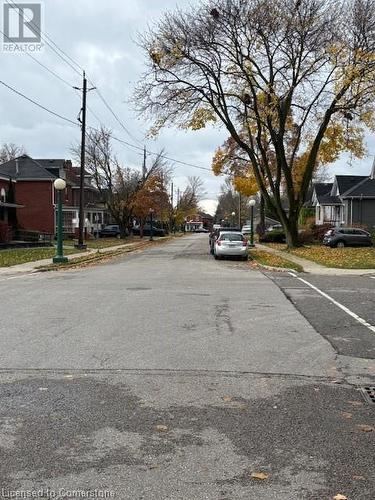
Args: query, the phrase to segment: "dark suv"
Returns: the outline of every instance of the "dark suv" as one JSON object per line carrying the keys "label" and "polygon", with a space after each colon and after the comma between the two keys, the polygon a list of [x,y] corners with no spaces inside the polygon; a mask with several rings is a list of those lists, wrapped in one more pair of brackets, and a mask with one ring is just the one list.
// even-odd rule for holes
{"label": "dark suv", "polygon": [[371,235],[367,231],[357,228],[333,228],[328,230],[324,236],[323,244],[332,248],[334,247],[357,246],[372,246]]}

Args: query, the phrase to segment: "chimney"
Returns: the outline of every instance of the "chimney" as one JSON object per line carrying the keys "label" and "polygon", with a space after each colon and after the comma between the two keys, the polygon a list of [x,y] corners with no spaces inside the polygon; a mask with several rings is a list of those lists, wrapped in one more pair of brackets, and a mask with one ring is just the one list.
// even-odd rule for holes
{"label": "chimney", "polygon": [[15,160],[16,175],[18,178],[19,172],[19,162],[18,158],[16,159]]}
{"label": "chimney", "polygon": [[375,178],[375,157],[374,155],[374,159],[370,175],[370,177],[373,181]]}

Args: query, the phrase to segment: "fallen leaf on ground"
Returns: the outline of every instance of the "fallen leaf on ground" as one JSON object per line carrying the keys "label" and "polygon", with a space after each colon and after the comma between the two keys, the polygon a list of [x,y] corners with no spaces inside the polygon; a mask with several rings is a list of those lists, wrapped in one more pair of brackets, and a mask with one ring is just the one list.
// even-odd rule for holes
{"label": "fallen leaf on ground", "polygon": [[357,427],[360,431],[365,432],[373,432],[375,430],[374,427],[371,426],[366,424],[361,424],[357,425]]}
{"label": "fallen leaf on ground", "polygon": [[264,480],[268,479],[269,475],[269,474],[261,472],[254,472],[252,473],[251,474],[251,478],[257,480]]}
{"label": "fallen leaf on ground", "polygon": [[360,475],[353,475],[352,478],[354,480],[365,480],[366,478],[364,476]]}
{"label": "fallen leaf on ground", "polygon": [[359,401],[349,401],[347,402],[353,406],[363,406],[363,403]]}
{"label": "fallen leaf on ground", "polygon": [[352,419],[352,414],[348,412],[341,412],[342,417],[346,419]]}
{"label": "fallen leaf on ground", "polygon": [[168,431],[168,427],[164,425],[156,425],[156,430],[159,432],[166,432]]}
{"label": "fallen leaf on ground", "polygon": [[334,500],[348,500],[346,496],[341,494],[337,494],[334,498]]}
{"label": "fallen leaf on ground", "polygon": [[224,402],[230,402],[232,401],[232,397],[228,396],[225,396],[222,398]]}

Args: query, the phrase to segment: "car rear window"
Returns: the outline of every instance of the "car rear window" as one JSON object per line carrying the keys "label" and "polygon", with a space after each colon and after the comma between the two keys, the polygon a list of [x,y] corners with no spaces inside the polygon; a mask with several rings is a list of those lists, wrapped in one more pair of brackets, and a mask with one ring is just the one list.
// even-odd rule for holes
{"label": "car rear window", "polygon": [[222,234],[220,238],[221,241],[243,241],[243,235],[239,233],[229,233],[227,234]]}

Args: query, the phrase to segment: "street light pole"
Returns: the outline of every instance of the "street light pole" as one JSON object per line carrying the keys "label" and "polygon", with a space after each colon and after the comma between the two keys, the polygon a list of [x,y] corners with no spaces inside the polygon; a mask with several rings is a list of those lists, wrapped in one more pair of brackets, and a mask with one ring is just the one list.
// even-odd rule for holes
{"label": "street light pole", "polygon": [[63,254],[63,226],[62,203],[62,194],[66,187],[66,183],[63,179],[59,178],[54,181],[54,187],[57,193],[57,245],[56,254],[53,258],[53,263],[63,263],[69,261]]}
{"label": "street light pole", "polygon": [[254,247],[254,207],[256,203],[257,202],[253,199],[251,199],[249,203],[251,210],[251,225],[250,242],[250,246],[253,247]]}
{"label": "street light pole", "polygon": [[149,209],[150,217],[150,236],[149,240],[152,241],[153,241],[153,214],[154,210],[151,208]]}
{"label": "street light pole", "polygon": [[231,215],[232,217],[232,226],[236,225],[235,224],[234,222],[235,218],[234,220],[236,214],[235,214],[234,210]]}

